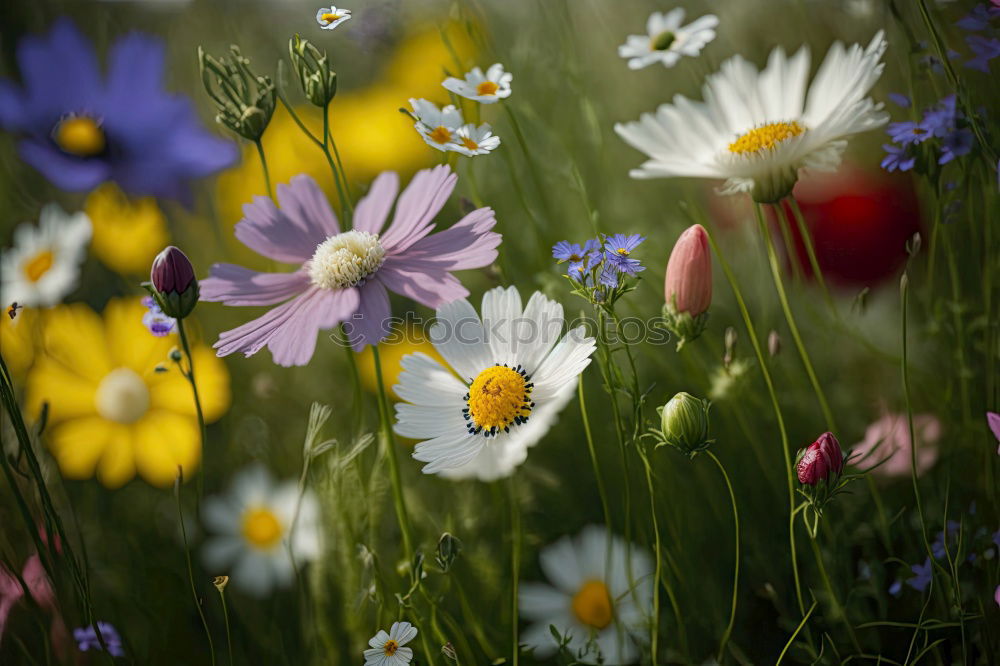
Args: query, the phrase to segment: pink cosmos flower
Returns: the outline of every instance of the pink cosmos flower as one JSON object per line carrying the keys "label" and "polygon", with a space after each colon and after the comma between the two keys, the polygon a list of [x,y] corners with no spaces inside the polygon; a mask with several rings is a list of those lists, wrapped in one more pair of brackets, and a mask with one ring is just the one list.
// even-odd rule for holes
{"label": "pink cosmos flower", "polygon": [[[56,654],[61,659],[65,658],[68,644],[68,633],[64,622],[59,612],[56,597],[46,572],[37,553],[30,556],[25,562],[20,576],[35,603],[44,611],[52,616],[50,631],[50,638]],[[7,619],[15,606],[24,599],[25,595],[21,583],[16,576],[0,564],[0,641],[3,637]]]}
{"label": "pink cosmos flower", "polygon": [[[1000,441],[1000,414],[992,412],[987,412],[986,415],[989,428],[999,443]],[[998,446],[997,454],[1000,455],[1000,446]]]}
{"label": "pink cosmos flower", "polygon": [[[854,445],[853,452],[859,462],[863,460],[868,467],[886,459],[886,461],[871,471],[873,474],[887,478],[911,476],[911,443],[906,415],[887,413],[877,421],[868,426],[863,440]],[[916,414],[914,418],[914,430],[918,440],[916,455],[917,475],[921,475],[934,465],[938,456],[936,445],[941,436],[942,428],[940,421],[932,414]]]}
{"label": "pink cosmos flower", "polygon": [[[354,211],[354,229],[342,232],[323,192],[312,178],[302,174],[276,189],[280,210],[269,197],[257,197],[243,208],[245,217],[235,226],[235,236],[251,249],[275,261],[300,265],[291,273],[260,273],[232,264],[213,264],[210,277],[201,282],[201,299],[236,306],[278,305],[266,314],[220,336],[215,346],[221,357],[241,350],[248,357],[267,345],[278,366],[304,365],[312,358],[318,332],[344,323],[355,351],[386,337],[390,312],[388,289],[433,309],[469,294],[451,271],[483,267],[495,260],[501,236],[490,229],[496,224],[492,208],[474,210],[449,229],[433,234],[434,220],[455,187],[457,177],[444,165],[418,172],[397,200],[398,176],[390,171],[380,174]],[[387,229],[383,230],[395,202],[395,212]]]}

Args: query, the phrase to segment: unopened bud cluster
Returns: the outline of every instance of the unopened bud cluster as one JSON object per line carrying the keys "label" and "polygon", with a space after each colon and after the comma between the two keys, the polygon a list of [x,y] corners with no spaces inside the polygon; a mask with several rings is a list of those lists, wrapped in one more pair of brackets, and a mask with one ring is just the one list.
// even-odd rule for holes
{"label": "unopened bud cluster", "polygon": [[241,54],[239,47],[232,45],[230,58],[214,58],[199,47],[198,52],[201,75],[206,92],[215,103],[217,108],[216,121],[241,136],[252,141],[259,141],[270,121],[276,106],[276,87],[269,77],[255,74],[250,68],[250,61]]}
{"label": "unopened bud cluster", "polygon": [[337,91],[337,74],[332,70],[327,53],[320,50],[307,40],[303,39],[298,35],[294,35],[289,42],[289,51],[292,67],[299,81],[302,90],[308,100],[313,104],[320,107],[326,107],[333,99]]}

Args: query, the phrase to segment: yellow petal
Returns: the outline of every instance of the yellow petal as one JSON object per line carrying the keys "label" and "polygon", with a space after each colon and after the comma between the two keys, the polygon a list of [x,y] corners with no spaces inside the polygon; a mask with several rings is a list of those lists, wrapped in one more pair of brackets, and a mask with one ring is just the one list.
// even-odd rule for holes
{"label": "yellow petal", "polygon": [[189,480],[199,464],[201,456],[200,436],[195,418],[183,416],[163,410],[152,410],[133,426],[135,453],[135,465],[142,478],[152,485],[166,487],[173,483],[178,474],[178,467],[183,468],[184,478]]}
{"label": "yellow petal", "polygon": [[135,476],[135,436],[134,428],[127,425],[115,423],[111,428],[110,435],[97,469],[97,477],[105,487],[114,489],[123,485]]}
{"label": "yellow petal", "polygon": [[49,422],[56,423],[69,419],[84,416],[96,415],[95,398],[98,382],[80,376],[65,366],[44,356],[35,366],[28,379],[25,410],[30,421],[38,417],[43,403],[47,402],[49,406]]}
{"label": "yellow petal", "polygon": [[[16,316],[12,319],[4,312],[0,318],[0,349],[3,353],[3,358],[15,382],[19,382],[31,366],[35,356],[35,341],[41,334],[42,321],[40,316],[40,311],[22,307],[17,310]],[[4,304],[5,309],[11,304]]]}
{"label": "yellow petal", "polygon": [[64,477],[70,479],[86,479],[92,477],[98,461],[111,441],[114,424],[98,417],[94,416],[76,419],[53,427],[49,435],[49,447],[55,458]]}
{"label": "yellow petal", "polygon": [[[207,345],[195,344],[192,352],[194,359],[195,376],[205,420],[209,423],[219,419],[228,409],[231,403],[230,381],[229,374],[224,362]],[[194,418],[196,414],[191,386],[172,364],[168,372],[156,374],[148,378],[151,394],[151,407],[168,410]]]}
{"label": "yellow petal", "polygon": [[72,373],[98,383],[113,367],[104,336],[104,331],[100,317],[86,305],[80,304],[58,306],[49,310],[44,318],[43,337],[43,353]]}
{"label": "yellow petal", "polygon": [[93,229],[91,247],[95,255],[106,265],[117,272],[130,275],[148,275],[153,258],[169,243],[166,220],[153,197],[130,199],[115,185],[108,183],[91,192],[85,203],[85,211],[91,220]]}
{"label": "yellow petal", "polygon": [[144,377],[152,372],[157,364],[166,362],[170,348],[179,345],[175,335],[156,337],[144,325],[142,319],[147,310],[139,297],[112,299],[107,305],[104,312],[105,334],[115,367],[127,367]]}

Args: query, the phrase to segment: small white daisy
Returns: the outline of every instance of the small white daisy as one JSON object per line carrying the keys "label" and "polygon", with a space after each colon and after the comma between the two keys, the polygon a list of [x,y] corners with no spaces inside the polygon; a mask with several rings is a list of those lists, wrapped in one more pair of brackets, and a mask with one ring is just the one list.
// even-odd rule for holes
{"label": "small white daisy", "polygon": [[83,213],[67,214],[57,204],[51,203],[42,208],[38,226],[25,222],[15,229],[13,247],[3,251],[0,261],[0,297],[5,305],[15,302],[22,306],[45,307],[57,304],[76,287],[80,270],[92,232],[90,219]]}
{"label": "small white daisy", "polygon": [[233,585],[256,597],[265,597],[274,587],[287,587],[292,582],[294,573],[293,556],[296,563],[317,560],[322,549],[318,500],[309,488],[301,497],[296,481],[275,483],[267,469],[257,462],[237,473],[226,495],[209,497],[203,502],[202,515],[205,525],[214,535],[205,542],[202,553],[205,564],[214,573],[230,575]]}
{"label": "small white daisy", "polygon": [[406,621],[393,623],[388,633],[381,629],[369,642],[371,649],[364,650],[365,666],[405,666],[413,659],[413,649],[404,646],[416,637],[418,630]]}
{"label": "small white daisy", "polygon": [[450,149],[468,157],[486,154],[499,146],[501,142],[499,137],[493,135],[491,126],[486,122],[477,127],[474,123],[464,125],[454,132],[453,141]]}
{"label": "small white daisy", "polygon": [[618,47],[619,57],[628,58],[628,68],[635,70],[660,62],[666,67],[672,67],[684,56],[696,57],[704,47],[716,37],[715,28],[719,23],[718,17],[711,14],[700,17],[686,26],[681,26],[685,16],[685,9],[676,8],[667,13],[653,12],[647,20],[647,35],[629,35],[625,44]]}
{"label": "small white daisy", "polygon": [[464,125],[464,120],[460,111],[453,105],[448,105],[442,108],[425,99],[411,99],[410,104],[416,118],[415,127],[427,144],[443,152],[451,149],[455,142],[456,131]]}
{"label": "small white daisy", "polygon": [[505,72],[502,64],[496,63],[489,68],[485,75],[479,67],[474,67],[470,72],[466,73],[464,79],[449,77],[442,83],[443,87],[459,96],[486,104],[494,103],[501,99],[509,97],[511,93],[511,83],[513,76],[510,72]]}
{"label": "small white daisy", "polygon": [[394,391],[404,401],[396,405],[397,423],[395,429],[400,435],[420,440],[412,456],[425,464],[423,471],[457,479],[475,478],[486,481],[509,476],[526,458],[528,448],[538,442],[573,395],[577,376],[585,369],[595,348],[595,339],[585,336],[583,325],[561,337],[564,323],[562,306],[536,291],[524,309],[517,289],[497,287],[483,294],[481,319],[467,299],[462,299],[438,308],[429,338],[454,372],[422,353],[406,355],[401,362],[403,370]]}
{"label": "small white daisy", "polygon": [[351,10],[332,6],[330,7],[321,7],[317,12],[316,19],[322,29],[331,30],[335,28],[344,22],[352,18],[351,14]]}
{"label": "small white daisy", "polygon": [[774,202],[789,194],[802,168],[835,171],[850,136],[882,126],[889,118],[880,105],[867,96],[885,67],[881,60],[887,45],[881,30],[866,48],[856,44],[846,48],[839,41],[832,46],[807,91],[810,56],[805,46],[789,59],[780,47],[771,52],[767,67],[762,71],[738,55],[724,62],[719,72],[708,77],[703,89],[704,102],[695,102],[677,94],[671,104],[663,104],[653,113],[643,114],[639,121],[615,125],[616,132],[633,147],[647,154],[650,159],[629,174],[634,178],[691,177],[726,179],[722,194],[749,191],[757,202]]}
{"label": "small white daisy", "polygon": [[544,549],[540,555],[541,569],[551,584],[522,583],[519,593],[519,605],[522,616],[533,623],[521,634],[521,643],[533,649],[535,656],[543,659],[555,653],[558,646],[550,630],[553,625],[562,637],[569,639],[568,648],[582,663],[625,664],[635,662],[640,655],[632,635],[643,630],[651,613],[654,569],[651,555],[636,545],[629,547],[624,540],[614,536],[608,549],[608,534],[605,526],[587,526],[574,540],[567,536]]}

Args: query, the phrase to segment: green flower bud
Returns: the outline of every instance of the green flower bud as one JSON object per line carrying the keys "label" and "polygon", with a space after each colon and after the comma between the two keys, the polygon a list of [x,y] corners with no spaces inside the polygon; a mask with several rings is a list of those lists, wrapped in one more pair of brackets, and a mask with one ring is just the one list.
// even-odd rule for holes
{"label": "green flower bud", "polygon": [[708,439],[709,423],[708,412],[711,403],[707,400],[695,397],[685,392],[679,392],[657,411],[661,418],[661,430],[662,440],[660,444],[673,446],[688,456],[692,456],[705,449],[715,440]]}
{"label": "green flower bud", "polygon": [[208,55],[199,46],[198,55],[202,80],[206,91],[217,107],[216,121],[241,136],[252,141],[259,141],[270,121],[276,106],[276,88],[269,77],[256,75],[249,69],[250,61],[241,54],[239,47],[231,45],[232,60],[224,58],[216,59]]}
{"label": "green flower bud", "polygon": [[289,40],[289,52],[292,65],[304,94],[311,103],[319,107],[326,107],[333,99],[337,91],[337,75],[331,68],[327,53],[320,50],[307,40],[302,39],[297,33]]}

